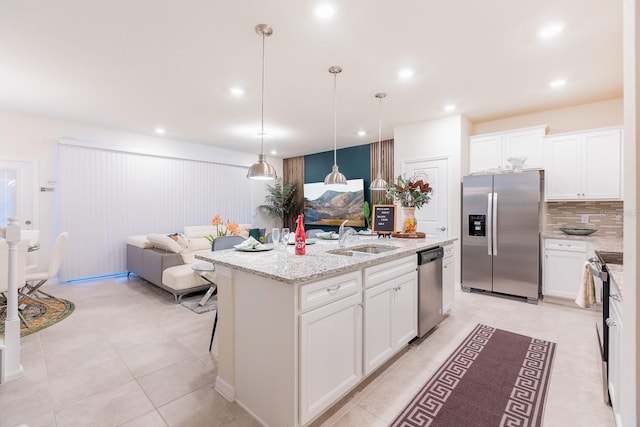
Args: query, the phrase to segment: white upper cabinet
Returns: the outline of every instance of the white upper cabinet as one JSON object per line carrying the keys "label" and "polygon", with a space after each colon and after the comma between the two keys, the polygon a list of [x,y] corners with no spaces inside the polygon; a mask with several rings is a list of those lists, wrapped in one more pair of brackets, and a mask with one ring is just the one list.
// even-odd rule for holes
{"label": "white upper cabinet", "polygon": [[549,128],[545,125],[535,127],[519,129],[503,132],[471,136],[469,140],[469,173],[475,173],[485,171],[507,170],[511,169],[511,164],[506,160],[512,157],[520,157],[524,156],[527,158],[522,169],[542,169],[544,165],[544,137]]}
{"label": "white upper cabinet", "polygon": [[622,200],[622,132],[620,128],[609,128],[568,134],[556,135],[546,138],[545,200]]}

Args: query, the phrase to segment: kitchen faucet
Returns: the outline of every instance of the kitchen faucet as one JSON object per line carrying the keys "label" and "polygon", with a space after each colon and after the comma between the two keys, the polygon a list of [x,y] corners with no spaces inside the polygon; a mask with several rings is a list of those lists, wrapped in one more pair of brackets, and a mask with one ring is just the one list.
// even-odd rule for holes
{"label": "kitchen faucet", "polygon": [[340,248],[344,247],[348,235],[353,234],[355,234],[355,231],[351,228],[345,229],[344,225],[349,221],[347,220],[346,220],[340,225],[339,230],[339,246]]}

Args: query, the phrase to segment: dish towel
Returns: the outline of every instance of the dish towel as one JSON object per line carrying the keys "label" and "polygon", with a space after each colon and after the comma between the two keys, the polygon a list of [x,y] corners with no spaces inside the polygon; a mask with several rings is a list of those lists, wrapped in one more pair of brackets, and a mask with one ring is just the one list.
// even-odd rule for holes
{"label": "dish towel", "polygon": [[596,303],[595,292],[595,288],[594,279],[592,274],[589,268],[590,263],[586,261],[583,268],[582,282],[579,289],[577,299],[576,297],[575,303],[579,306],[583,308],[589,308]]}

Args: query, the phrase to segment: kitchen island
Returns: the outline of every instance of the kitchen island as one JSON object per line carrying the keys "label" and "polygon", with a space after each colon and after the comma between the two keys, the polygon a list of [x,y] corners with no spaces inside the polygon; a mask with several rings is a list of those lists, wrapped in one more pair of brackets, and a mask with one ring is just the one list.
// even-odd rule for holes
{"label": "kitchen island", "polygon": [[417,291],[416,252],[452,243],[455,239],[378,239],[374,237],[350,236],[345,248],[365,245],[392,247],[383,253],[365,254],[349,251],[345,254],[330,253],[338,249],[338,242],[318,240],[316,244],[308,245],[304,256],[295,256],[291,245],[284,254],[274,250],[266,252],[242,252],[233,250],[198,253],[197,258],[212,262],[216,267],[219,311],[216,335],[218,342],[218,375],[215,389],[229,400],[236,402],[265,426],[298,426],[310,423],[414,338],[417,330]]}

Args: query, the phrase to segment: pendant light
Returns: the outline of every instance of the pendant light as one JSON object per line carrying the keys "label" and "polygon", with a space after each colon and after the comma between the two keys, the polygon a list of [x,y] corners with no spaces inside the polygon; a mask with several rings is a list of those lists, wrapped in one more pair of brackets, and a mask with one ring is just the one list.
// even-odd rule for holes
{"label": "pendant light", "polygon": [[261,142],[261,150],[258,161],[250,167],[247,174],[247,178],[254,180],[272,180],[277,178],[276,170],[267,162],[264,153],[264,97],[265,75],[265,37],[271,36],[274,33],[272,27],[266,24],[260,24],[255,27],[256,33],[262,37],[262,68],[261,119],[261,130],[260,134]]}
{"label": "pendant light", "polygon": [[337,164],[337,120],[336,97],[336,84],[337,74],[341,72],[342,68],[338,66],[333,66],[329,68],[329,72],[334,75],[334,163],[331,172],[325,177],[324,182],[325,185],[338,184],[343,185],[347,185],[347,181],[344,175],[340,173]]}
{"label": "pendant light", "polygon": [[381,107],[382,99],[386,97],[386,92],[375,93],[375,97],[379,99],[379,132],[378,147],[380,156],[379,157],[380,162],[376,179],[370,184],[370,190],[386,190],[388,185],[387,181],[382,178],[381,171],[383,167],[383,161],[381,141],[381,128],[382,124],[381,117]]}

